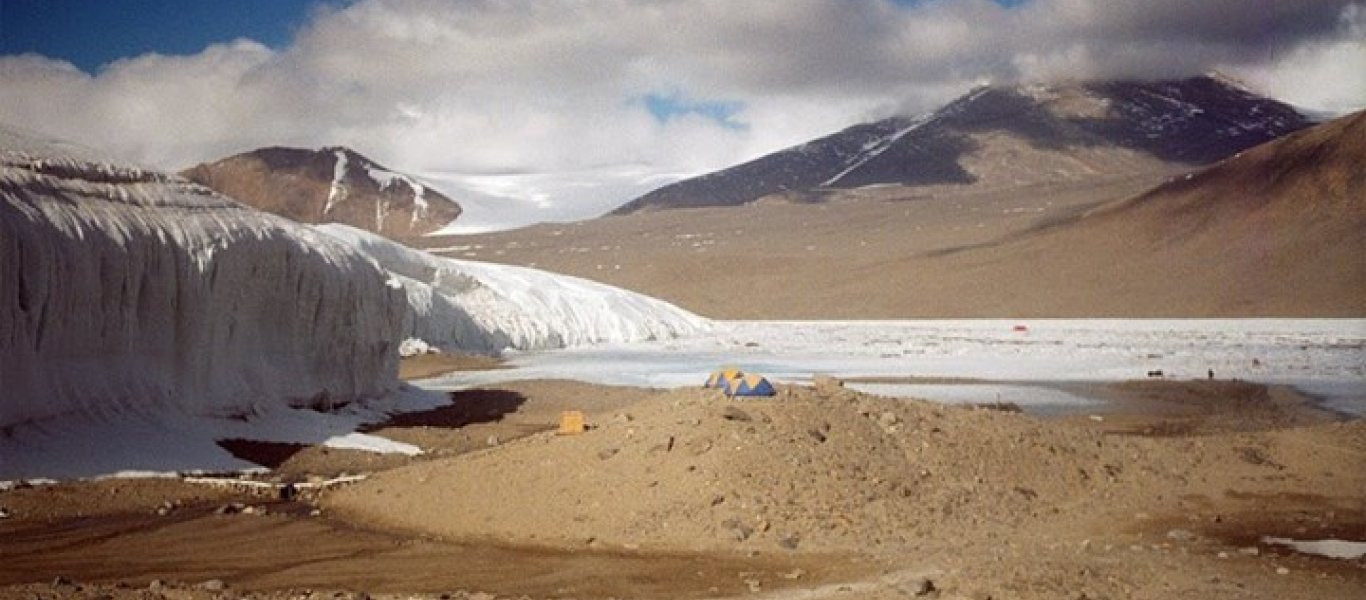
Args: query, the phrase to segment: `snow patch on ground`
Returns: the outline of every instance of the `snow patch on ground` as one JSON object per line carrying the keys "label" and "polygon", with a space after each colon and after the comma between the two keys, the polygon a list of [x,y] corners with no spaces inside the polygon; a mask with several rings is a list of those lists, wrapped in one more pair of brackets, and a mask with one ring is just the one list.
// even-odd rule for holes
{"label": "snow patch on ground", "polygon": [[385,397],[338,407],[328,412],[264,403],[243,414],[199,415],[172,412],[102,420],[83,418],[52,420],[15,428],[0,440],[0,480],[41,477],[63,479],[90,477],[120,473],[160,474],[247,471],[260,467],[234,457],[216,443],[220,440],[241,439],[303,444],[319,444],[381,452],[415,453],[421,449],[370,435],[354,433],[365,424],[383,422],[390,414],[431,409],[449,404],[448,396],[407,386]]}
{"label": "snow patch on ground", "polygon": [[1354,560],[1366,557],[1366,542],[1334,539],[1314,540],[1298,540],[1266,536],[1262,539],[1262,543],[1287,546],[1300,553],[1318,555],[1336,559],[1349,560]]}
{"label": "snow patch on ground", "polygon": [[425,341],[419,338],[407,338],[400,343],[399,350],[400,357],[406,358],[437,351],[439,350],[432,346]]}
{"label": "snow patch on ground", "polygon": [[400,454],[411,456],[422,454],[422,450],[415,445],[399,442],[378,436],[357,432],[352,432],[330,437],[323,441],[322,445],[330,448],[359,450],[385,454]]}

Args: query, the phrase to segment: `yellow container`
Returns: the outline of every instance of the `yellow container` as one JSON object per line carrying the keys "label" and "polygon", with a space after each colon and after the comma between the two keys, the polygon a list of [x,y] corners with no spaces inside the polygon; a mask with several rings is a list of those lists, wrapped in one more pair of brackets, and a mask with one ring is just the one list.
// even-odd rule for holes
{"label": "yellow container", "polygon": [[582,411],[563,411],[561,414],[560,423],[558,431],[558,435],[575,435],[585,432],[585,420]]}

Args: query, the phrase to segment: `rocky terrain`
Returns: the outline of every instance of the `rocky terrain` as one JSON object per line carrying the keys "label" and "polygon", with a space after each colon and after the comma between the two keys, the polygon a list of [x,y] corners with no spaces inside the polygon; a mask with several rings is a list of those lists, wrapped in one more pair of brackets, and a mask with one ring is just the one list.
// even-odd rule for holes
{"label": "rocky terrain", "polygon": [[192,167],[182,172],[183,176],[256,208],[305,223],[341,223],[397,239],[418,236],[436,230],[455,220],[462,213],[459,204],[410,176],[392,171],[348,148],[332,147],[315,150],[271,146]]}
{"label": "rocky terrain", "polygon": [[817,201],[839,191],[874,185],[903,187],[906,195],[921,187],[944,185],[989,189],[1102,180],[1206,164],[1309,125],[1305,118],[1287,105],[1257,95],[1222,77],[1209,76],[1167,81],[1130,81],[982,87],[930,114],[915,118],[899,116],[853,126],[834,134],[713,173],[671,184],[622,205],[614,214],[628,214],[640,210],[745,204],[776,193],[790,200]]}
{"label": "rocky terrain", "polygon": [[[1110,385],[1098,391],[1119,404],[1103,414],[1046,421],[1013,412],[874,397],[832,385],[816,388],[784,386],[772,399],[731,400],[700,388],[663,391],[540,380],[458,392],[450,406],[377,424],[375,432],[421,444],[428,454],[367,464],[354,452],[301,447],[265,476],[208,486],[205,480],[105,480],[0,491],[8,519],[0,520],[0,597],[206,598],[216,594],[261,598],[354,597],[496,598],[1022,598],[1349,598],[1366,586],[1364,563],[1297,553],[1264,537],[1360,540],[1365,533],[1366,433],[1362,421],[1339,422],[1287,390],[1237,382],[1144,382]],[[584,409],[590,430],[578,436],[555,434],[560,410]],[[301,482],[292,500],[276,497],[283,482]]]}

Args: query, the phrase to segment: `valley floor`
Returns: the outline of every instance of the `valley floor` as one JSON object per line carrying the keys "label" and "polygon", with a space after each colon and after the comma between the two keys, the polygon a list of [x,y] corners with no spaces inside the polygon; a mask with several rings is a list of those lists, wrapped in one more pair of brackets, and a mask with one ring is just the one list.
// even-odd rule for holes
{"label": "valley floor", "polygon": [[[273,467],[249,484],[187,479],[111,479],[21,487],[1,492],[0,598],[272,598],[340,597],[503,598],[876,598],[1346,598],[1366,592],[1366,558],[1337,559],[1301,554],[1265,538],[1366,540],[1366,420],[1342,420],[1287,388],[1234,381],[1143,381],[1097,385],[1089,391],[1112,401],[1107,413],[1046,418],[999,410],[876,397],[841,387],[781,385],[778,397],[735,401],[697,387],[671,390],[541,380],[505,382],[452,393],[451,405],[397,416],[370,431],[425,448],[423,456],[379,455],[333,448],[237,443],[233,452]],[[584,409],[590,429],[564,437],[553,431],[563,410]],[[299,496],[281,500],[277,486],[298,481]]]}

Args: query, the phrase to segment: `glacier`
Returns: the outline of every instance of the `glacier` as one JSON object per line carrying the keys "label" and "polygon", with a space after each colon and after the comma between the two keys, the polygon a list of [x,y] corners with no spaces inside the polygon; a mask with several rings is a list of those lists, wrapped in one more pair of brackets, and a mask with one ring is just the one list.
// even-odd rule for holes
{"label": "glacier", "polygon": [[711,322],[664,302],[595,282],[523,268],[440,258],[343,225],[311,227],[256,210],[182,178],[123,163],[70,144],[0,125],[0,480],[17,477],[79,477],[114,473],[244,469],[254,467],[219,448],[218,440],[240,438],[417,454],[418,448],[356,433],[357,428],[397,412],[429,409],[449,402],[445,395],[402,384],[397,380],[397,361],[405,338],[422,338],[445,349],[478,353],[548,349],[593,343],[655,340],[707,331]]}
{"label": "glacier", "polygon": [[410,308],[403,327],[406,337],[415,338],[443,349],[496,355],[510,350],[531,351],[595,344],[659,340],[695,335],[711,330],[711,321],[657,299],[593,281],[516,266],[451,259],[412,249],[367,231],[339,224],[315,225],[315,229],[372,258],[398,280],[406,292]]}
{"label": "glacier", "polygon": [[[383,396],[397,390],[396,360],[407,303],[402,292],[373,262],[310,228],[255,210],[181,178],[109,160],[82,149],[11,128],[0,128],[0,443],[17,443],[16,429],[53,430],[66,422],[163,421],[184,415],[244,418],[269,406],[335,406]],[[20,461],[7,450],[0,471],[8,471]]]}

